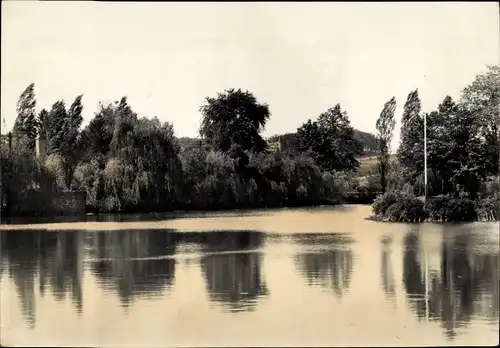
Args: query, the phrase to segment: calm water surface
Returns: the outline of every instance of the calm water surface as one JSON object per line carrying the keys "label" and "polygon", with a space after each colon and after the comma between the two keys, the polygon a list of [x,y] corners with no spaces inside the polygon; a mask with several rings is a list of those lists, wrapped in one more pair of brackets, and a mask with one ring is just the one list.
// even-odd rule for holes
{"label": "calm water surface", "polygon": [[0,337],[4,345],[113,346],[223,346],[288,345],[298,346],[423,345],[461,345],[498,344],[499,322],[499,223],[481,223],[452,225],[423,224],[417,225],[375,223],[362,219],[369,214],[369,206],[344,207],[225,213],[165,220],[127,219],[123,222],[99,222],[1,226],[0,313]]}

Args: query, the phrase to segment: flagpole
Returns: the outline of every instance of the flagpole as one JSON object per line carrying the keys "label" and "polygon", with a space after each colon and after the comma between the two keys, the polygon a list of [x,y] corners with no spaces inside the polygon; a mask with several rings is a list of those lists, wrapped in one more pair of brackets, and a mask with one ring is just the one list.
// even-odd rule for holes
{"label": "flagpole", "polygon": [[427,199],[427,180],[428,182],[427,175],[427,115],[424,111],[424,160],[424,206],[425,206]]}

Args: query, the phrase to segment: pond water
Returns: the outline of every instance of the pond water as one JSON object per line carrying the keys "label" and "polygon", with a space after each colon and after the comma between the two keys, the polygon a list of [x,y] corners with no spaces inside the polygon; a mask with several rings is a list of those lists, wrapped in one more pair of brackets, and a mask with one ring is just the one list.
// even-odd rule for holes
{"label": "pond water", "polygon": [[215,213],[171,219],[124,218],[122,222],[86,222],[1,226],[0,313],[0,336],[2,345],[150,347],[159,346],[363,346],[468,345],[499,344],[499,226],[497,222],[462,224],[389,224],[363,220],[369,214],[370,206],[332,207]]}

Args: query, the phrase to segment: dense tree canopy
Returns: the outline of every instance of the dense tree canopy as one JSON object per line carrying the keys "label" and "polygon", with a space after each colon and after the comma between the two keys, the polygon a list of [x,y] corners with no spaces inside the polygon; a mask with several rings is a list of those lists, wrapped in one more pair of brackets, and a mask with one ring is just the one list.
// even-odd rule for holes
{"label": "dense tree canopy", "polygon": [[[174,134],[172,125],[168,123],[162,123],[156,118],[149,119],[139,118],[129,105],[126,97],[117,102],[106,105],[101,105],[99,111],[83,131],[82,141],[87,149],[86,154],[76,173],[78,185],[90,192],[90,196],[93,201],[100,204],[100,209],[109,210],[126,210],[142,201],[147,201],[149,209],[155,209],[168,203],[166,198],[173,192],[176,182],[179,178],[177,172],[181,166],[177,157],[178,147]],[[90,173],[90,178],[85,176]]]}
{"label": "dense tree canopy", "polygon": [[242,147],[242,149],[257,152],[263,151],[266,147],[266,143],[260,134],[270,116],[269,105],[258,103],[255,97],[250,92],[246,91],[230,89],[224,93],[220,93],[214,98],[206,97],[206,102],[200,109],[202,116],[202,121],[200,129],[200,134],[214,149],[222,151],[228,151],[234,143]]}
{"label": "dense tree canopy", "polygon": [[[430,194],[466,194],[473,198],[479,193],[482,183],[487,181],[489,177],[498,175],[499,155],[499,118],[498,113],[500,89],[500,81],[499,68],[490,66],[486,73],[478,75],[474,81],[464,89],[460,100],[457,104],[450,96],[446,96],[442,103],[433,111],[427,114],[427,131],[428,167]],[[403,168],[408,182],[417,186],[423,186],[423,116],[420,111],[420,102],[418,96],[418,91],[412,91],[408,97],[402,119],[401,134],[401,144],[398,150],[398,157]]]}
{"label": "dense tree canopy", "polygon": [[356,170],[359,166],[358,158],[363,152],[362,145],[358,140],[354,138],[354,133],[346,112],[341,109],[340,104],[338,104],[334,107],[329,109],[318,117],[318,121],[313,121],[309,120],[305,123],[297,130],[293,146],[296,151],[310,154],[321,168],[329,171]]}
{"label": "dense tree canopy", "polygon": [[478,120],[480,135],[483,139],[483,146],[488,160],[487,169],[490,174],[497,174],[499,171],[500,159],[499,155],[500,141],[500,66],[488,66],[487,72],[482,74],[477,75],[476,79],[468,86],[463,91],[462,98],[462,102],[467,110],[473,114],[474,118]]}

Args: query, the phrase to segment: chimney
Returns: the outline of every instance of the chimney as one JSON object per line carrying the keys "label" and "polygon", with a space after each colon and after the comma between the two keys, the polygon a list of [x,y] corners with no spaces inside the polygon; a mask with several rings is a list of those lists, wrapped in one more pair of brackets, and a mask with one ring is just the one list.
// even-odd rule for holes
{"label": "chimney", "polygon": [[36,157],[39,161],[43,163],[45,161],[46,151],[46,141],[44,137],[39,135],[36,139]]}

